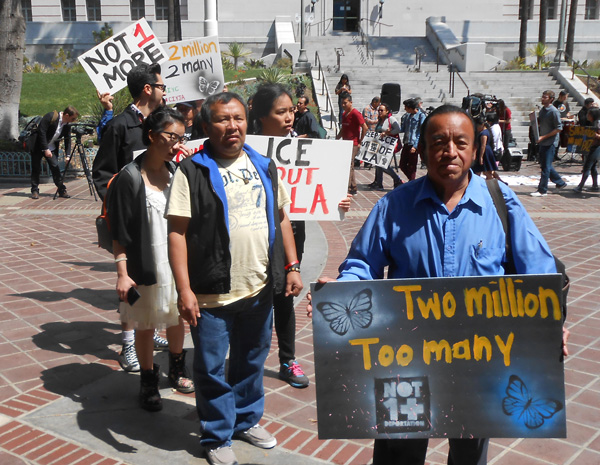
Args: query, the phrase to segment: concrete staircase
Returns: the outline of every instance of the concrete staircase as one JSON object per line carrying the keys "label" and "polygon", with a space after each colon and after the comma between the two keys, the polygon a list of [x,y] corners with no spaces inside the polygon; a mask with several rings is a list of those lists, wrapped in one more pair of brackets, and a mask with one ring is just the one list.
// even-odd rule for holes
{"label": "concrete staircase", "polygon": [[[436,52],[424,37],[370,37],[370,50],[374,51],[374,59],[366,50],[357,34],[342,33],[338,35],[306,39],[305,44],[309,58],[314,58],[317,51],[324,69],[327,82],[337,114],[337,97],[333,93],[342,73],[348,74],[352,90],[354,107],[361,110],[370,103],[373,96],[380,94],[382,83],[400,83],[402,100],[418,96],[422,98],[425,107],[435,107],[447,103],[461,105],[463,97],[467,96],[467,88],[456,75],[454,85],[454,98],[449,92],[450,75],[446,65],[436,66]],[[512,112],[512,131],[519,147],[525,151],[528,143],[529,113],[539,108],[541,93],[547,89],[554,90],[557,95],[561,88],[551,75],[546,72],[520,71],[501,71],[497,72],[480,72],[460,73],[470,93],[490,94],[503,99]],[[420,47],[425,53],[419,70],[415,65],[415,47]],[[575,114],[580,110],[575,100],[570,99],[571,113]],[[343,50],[338,70],[336,49]],[[324,107],[323,101],[319,106]]]}

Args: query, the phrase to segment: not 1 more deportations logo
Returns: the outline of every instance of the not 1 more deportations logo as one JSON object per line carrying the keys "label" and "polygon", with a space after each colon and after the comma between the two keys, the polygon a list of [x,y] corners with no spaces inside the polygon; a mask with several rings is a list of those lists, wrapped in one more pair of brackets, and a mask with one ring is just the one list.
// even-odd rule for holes
{"label": "not 1 more deportations logo", "polygon": [[378,433],[396,433],[417,432],[430,430],[431,426],[430,417],[430,394],[427,377],[418,377],[402,378],[398,377],[386,379],[375,379],[376,416]]}

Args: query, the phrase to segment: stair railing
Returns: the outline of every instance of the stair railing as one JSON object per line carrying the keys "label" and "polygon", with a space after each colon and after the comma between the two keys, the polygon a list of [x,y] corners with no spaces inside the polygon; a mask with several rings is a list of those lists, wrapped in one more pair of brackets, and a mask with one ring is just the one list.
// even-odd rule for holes
{"label": "stair railing", "polygon": [[318,72],[318,79],[320,79],[322,83],[321,89],[321,93],[325,98],[325,111],[330,113],[330,122],[329,129],[333,129],[335,123],[335,129],[337,133],[338,128],[337,117],[334,108],[327,82],[325,76],[320,57],[317,50],[315,52],[315,66]]}
{"label": "stair railing", "polygon": [[421,70],[421,66],[422,58],[426,56],[426,54],[424,50],[421,46],[418,46],[414,48],[415,54],[415,68],[418,72],[419,71]]}
{"label": "stair railing", "polygon": [[584,68],[579,65],[579,62],[575,61],[572,57],[565,52],[563,52],[567,60],[571,61],[572,69],[572,79],[574,79],[576,69],[580,69],[587,76],[586,83],[586,94],[589,94],[590,86],[590,80],[595,84],[595,87],[600,87],[600,80],[594,77],[587,72]]}
{"label": "stair railing", "polygon": [[466,88],[468,97],[470,94],[470,90],[467,84],[464,80],[455,66],[452,62],[448,65],[449,75],[449,91],[452,98],[454,98],[455,92],[455,77],[458,76],[460,80]]}
{"label": "stair railing", "polygon": [[361,25],[362,24],[358,24],[358,32],[360,36],[361,40],[361,45],[365,46],[367,61],[370,57],[371,61],[371,65],[374,65],[374,52],[375,51],[370,48],[369,37],[367,33],[365,33]]}

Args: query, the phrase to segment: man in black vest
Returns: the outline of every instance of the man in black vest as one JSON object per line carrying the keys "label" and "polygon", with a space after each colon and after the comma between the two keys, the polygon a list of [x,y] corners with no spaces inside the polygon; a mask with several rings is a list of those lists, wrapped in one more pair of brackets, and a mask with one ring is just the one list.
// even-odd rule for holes
{"label": "man in black vest", "polygon": [[45,158],[48,164],[55,184],[59,191],[59,197],[66,198],[71,197],[67,194],[67,190],[62,182],[60,170],[58,163],[58,152],[59,140],[63,137],[65,154],[70,154],[70,124],[76,121],[79,115],[78,111],[73,106],[69,106],[62,112],[55,111],[47,113],[40,121],[37,131],[37,136],[31,154],[31,199],[39,199],[39,187],[42,158]]}

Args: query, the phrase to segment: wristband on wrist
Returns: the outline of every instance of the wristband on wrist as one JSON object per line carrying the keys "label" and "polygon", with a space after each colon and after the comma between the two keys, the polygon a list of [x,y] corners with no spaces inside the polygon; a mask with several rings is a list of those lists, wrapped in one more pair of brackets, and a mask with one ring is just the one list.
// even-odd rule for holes
{"label": "wristband on wrist", "polygon": [[301,273],[300,272],[300,268],[299,264],[294,264],[296,265],[293,265],[288,268],[286,266],[286,273],[295,272]]}
{"label": "wristband on wrist", "polygon": [[115,258],[114,262],[117,263],[124,261],[127,261],[127,257],[121,257],[116,259]]}
{"label": "wristband on wrist", "polygon": [[289,264],[285,266],[285,270],[287,271],[292,267],[300,264],[298,260],[296,260],[289,263]]}

